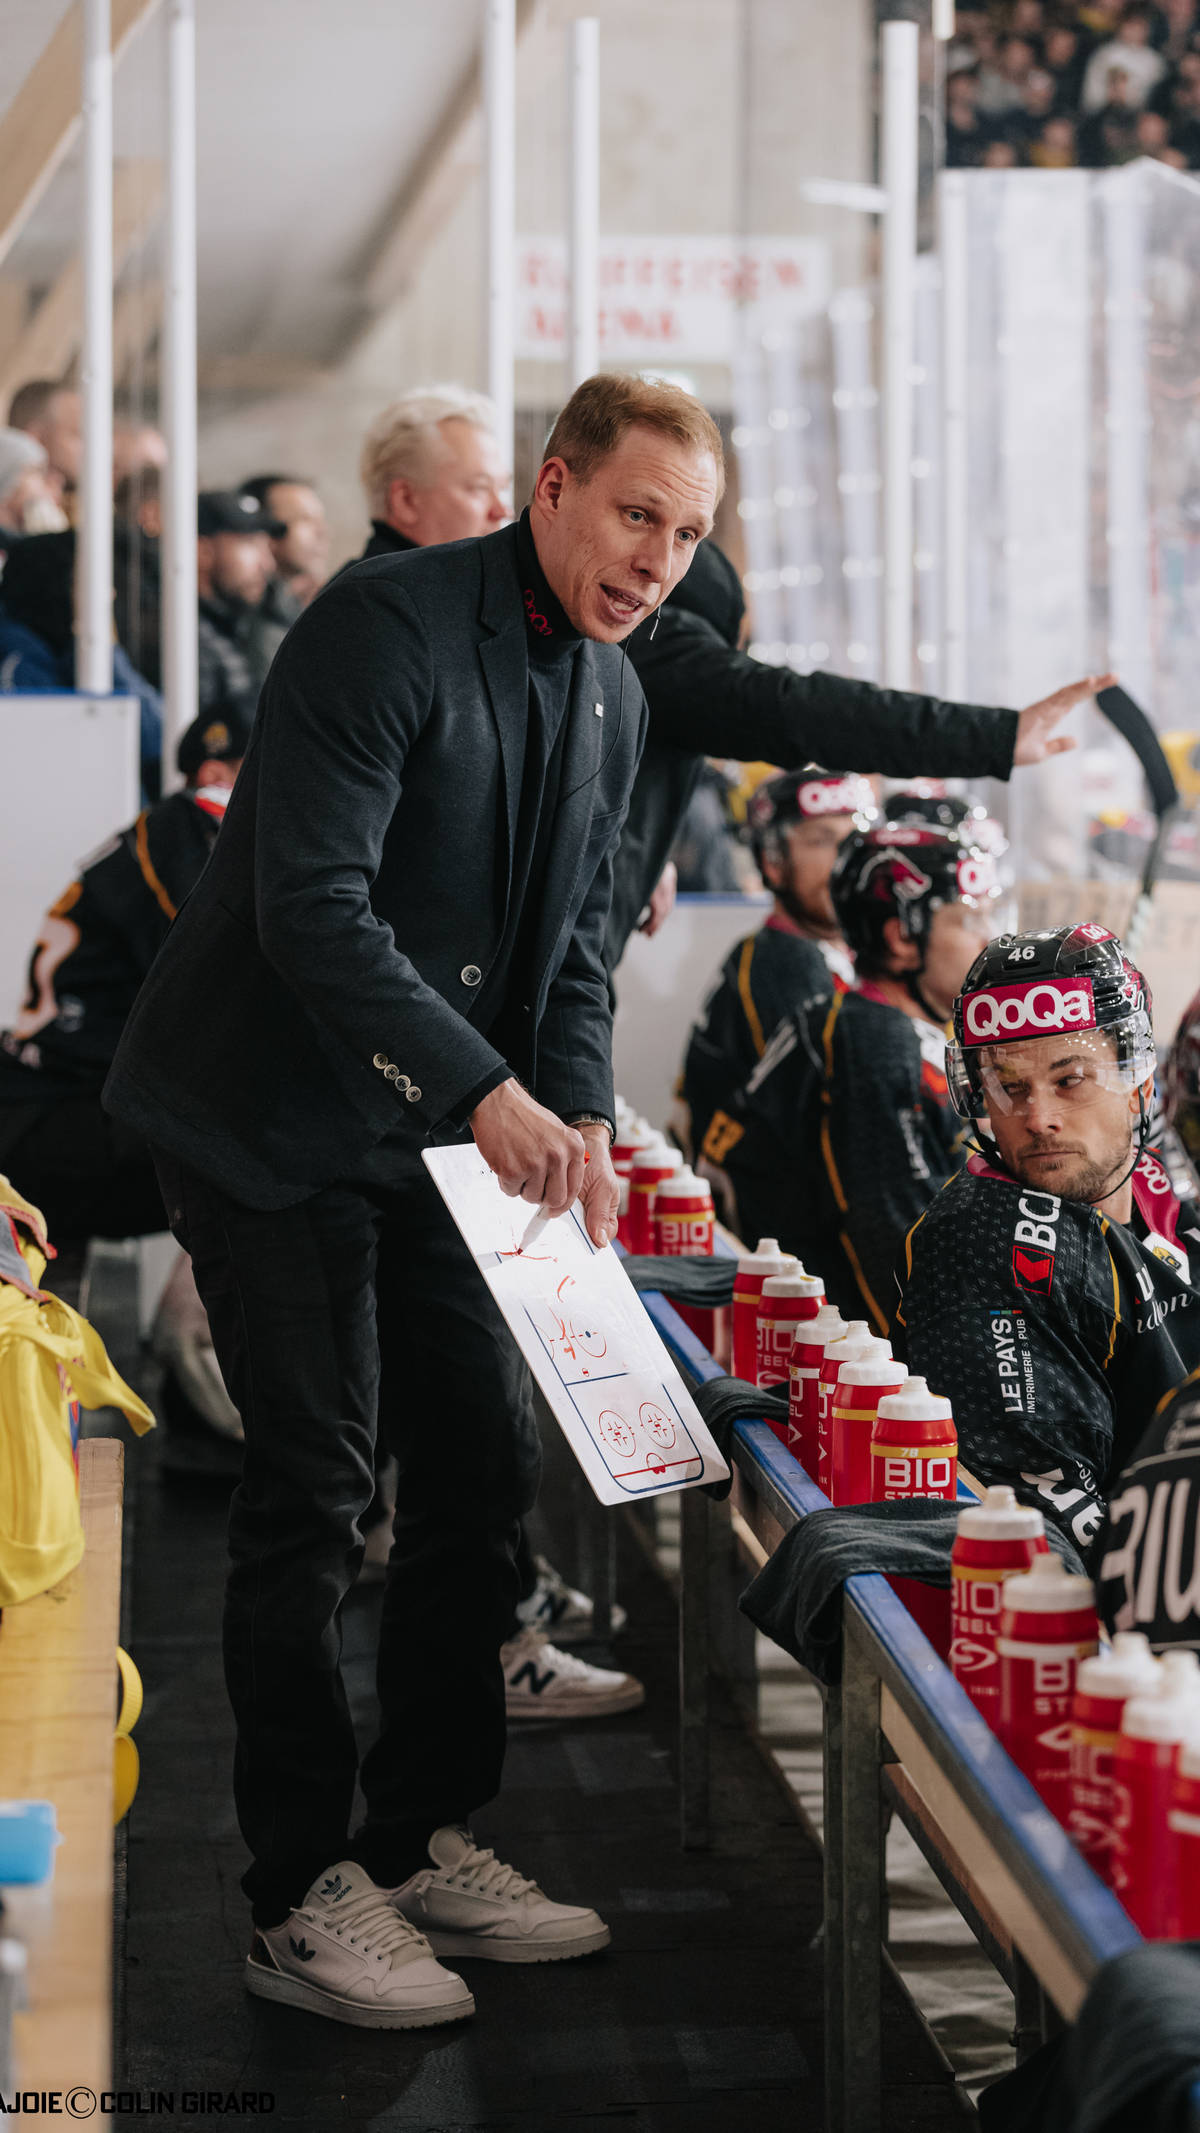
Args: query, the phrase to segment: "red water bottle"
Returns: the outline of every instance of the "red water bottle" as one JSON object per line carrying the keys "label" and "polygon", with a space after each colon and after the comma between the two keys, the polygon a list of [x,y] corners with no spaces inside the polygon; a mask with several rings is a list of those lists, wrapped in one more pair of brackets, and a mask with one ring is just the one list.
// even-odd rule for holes
{"label": "red water bottle", "polygon": [[684,1165],[680,1150],[670,1148],[661,1136],[657,1144],[639,1149],[634,1156],[630,1180],[629,1249],[634,1254],[650,1254],[654,1248],[653,1208],[658,1187]]}
{"label": "red water bottle", "polygon": [[789,1396],[788,1447],[812,1479],[817,1479],[818,1453],[818,1395],[820,1368],[829,1343],[845,1334],[846,1324],[836,1306],[825,1304],[815,1317],[797,1324],[789,1366]]}
{"label": "red water bottle", "polygon": [[1180,1744],[1172,1785],[1168,1822],[1176,1857],[1174,1899],[1170,1924],[1170,1937],[1180,1939],[1200,1939],[1200,1730],[1193,1729]]}
{"label": "red water bottle", "polygon": [[[871,1434],[871,1488],[873,1501],[898,1501],[919,1498],[954,1500],[957,1493],[957,1439],[950,1400],[931,1393],[924,1378],[911,1376],[899,1392],[881,1398]],[[892,1576],[888,1582],[943,1659],[949,1659],[951,1643],[951,1592],[918,1579]]]}
{"label": "red water bottle", "polygon": [[887,1341],[879,1341],[878,1351],[846,1362],[840,1368],[832,1405],[831,1501],[836,1505],[859,1504],[871,1501],[872,1471],[872,1436],[880,1400],[889,1394],[897,1394],[908,1378],[907,1368],[893,1357]]}
{"label": "red water bottle", "polygon": [[960,1511],[951,1562],[951,1667],[957,1680],[996,1731],[1000,1726],[1000,1661],[997,1647],[1002,1604],[1002,1590],[1005,1579],[1030,1567],[1037,1555],[1047,1552],[1043,1515],[1037,1509],[1019,1504],[1011,1486],[996,1484],[986,1489],[981,1500]]}
{"label": "red water bottle", "polygon": [[871,1434],[871,1501],[886,1501],[925,1497],[954,1500],[957,1493],[957,1439],[950,1400],[930,1393],[926,1379],[912,1375],[898,1393],[889,1394],[880,1401]]}
{"label": "red water bottle", "polygon": [[[763,1285],[756,1322],[756,1382],[761,1388],[789,1381],[791,1355],[798,1324],[817,1317],[824,1299],[823,1283],[798,1268],[786,1274],[768,1278]],[[786,1443],[787,1424],[774,1425],[777,1435]]]}
{"label": "red water bottle", "polygon": [[1111,1653],[1103,1649],[1093,1658],[1082,1661],[1077,1669],[1071,1719],[1069,1832],[1077,1848],[1106,1885],[1113,1886],[1115,1756],[1124,1706],[1132,1697],[1154,1693],[1158,1670],[1147,1639],[1139,1633],[1121,1632],[1114,1637]]}
{"label": "red water bottle", "polygon": [[852,1320],[846,1323],[844,1332],[827,1344],[820,1367],[817,1386],[816,1466],[814,1477],[825,1494],[830,1496],[832,1484],[832,1406],[841,1365],[870,1352],[870,1344],[875,1340],[866,1321]]}
{"label": "red water bottle", "polygon": [[1148,1694],[1131,1698],[1124,1707],[1114,1756],[1112,1886],[1140,1932],[1147,1938],[1165,1938],[1173,1919],[1176,1833],[1169,1824],[1179,1746],[1194,1730],[1196,1715],[1196,1654],[1178,1648],[1166,1654],[1160,1664],[1158,1685]]}
{"label": "red water bottle", "polygon": [[1028,1571],[1004,1580],[999,1643],[1001,1678],[1000,1737],[1006,1749],[1064,1827],[1070,1813],[1070,1717],[1077,1664],[1097,1651],[1098,1629],[1092,1581],[1069,1572],[1051,1555],[1040,1556]]}
{"label": "red water bottle", "polygon": [[795,1255],[783,1253],[776,1238],[761,1238],[753,1253],[746,1253],[738,1260],[733,1294],[731,1374],[752,1384],[756,1384],[757,1318],[763,1283],[766,1279],[798,1269],[799,1262]]}
{"label": "red water bottle", "polygon": [[[686,1165],[659,1184],[653,1203],[653,1250],[658,1256],[705,1257],[713,1255],[715,1216],[711,1187]],[[710,1307],[691,1306],[672,1300],[673,1307],[712,1355],[716,1344],[716,1311]]]}

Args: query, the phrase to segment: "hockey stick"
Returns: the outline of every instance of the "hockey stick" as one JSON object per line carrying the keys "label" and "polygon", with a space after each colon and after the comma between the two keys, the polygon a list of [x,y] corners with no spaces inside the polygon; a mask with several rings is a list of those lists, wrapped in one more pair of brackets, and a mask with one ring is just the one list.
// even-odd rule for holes
{"label": "hockey stick", "polygon": [[1144,771],[1156,820],[1155,833],[1146,857],[1140,888],[1126,931],[1125,945],[1131,958],[1136,961],[1148,924],[1153,893],[1170,826],[1180,798],[1174,777],[1156,734],[1144,710],[1120,687],[1115,685],[1099,691],[1096,702],[1103,715],[1130,745]]}

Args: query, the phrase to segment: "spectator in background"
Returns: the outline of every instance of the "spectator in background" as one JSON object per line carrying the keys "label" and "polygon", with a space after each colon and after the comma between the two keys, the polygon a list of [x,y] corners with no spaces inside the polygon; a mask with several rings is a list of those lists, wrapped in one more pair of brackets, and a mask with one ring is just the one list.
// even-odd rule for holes
{"label": "spectator in background", "polygon": [[1129,77],[1123,68],[1114,66],[1109,68],[1107,101],[1102,108],[1084,121],[1079,132],[1080,163],[1092,168],[1114,167],[1130,160],[1137,152],[1137,108],[1131,99]]}
{"label": "spectator in background", "polygon": [[1037,139],[1029,145],[1028,160],[1032,167],[1043,169],[1062,169],[1075,167],[1078,160],[1075,121],[1069,115],[1061,114],[1047,119]]}
{"label": "spectator in background", "polygon": [[248,645],[255,686],[260,688],[281,640],[297,616],[321,588],[328,575],[329,535],[324,505],[314,486],[302,477],[282,474],[258,475],[241,484],[238,496],[249,499],[285,528],[282,534],[270,540],[275,569],[254,617]]}
{"label": "spectator in background", "polygon": [[1171,145],[1184,154],[1190,168],[1200,167],[1200,52],[1190,50],[1182,56],[1175,74],[1164,79],[1150,97],[1145,108],[1160,113],[1169,120]]}
{"label": "spectator in background", "polygon": [[484,535],[506,522],[511,515],[509,500],[512,476],[495,434],[496,410],[485,397],[451,384],[411,391],[386,409],[369,429],[359,467],[372,522],[372,533],[360,559]]}
{"label": "spectator in background", "polygon": [[275,569],[271,541],[282,537],[287,530],[283,522],[269,515],[254,498],[229,491],[205,491],[198,498],[197,578],[199,601],[199,715],[231,697],[255,699],[257,692],[252,659],[255,616]]}
{"label": "spectator in background", "polygon": [[974,68],[963,68],[950,75],[947,82],[945,128],[946,163],[949,168],[971,167],[980,163],[984,150],[997,135],[999,121],[982,119],[978,110],[978,73]]}
{"label": "spectator in background", "polygon": [[66,522],[48,471],[46,449],[26,433],[12,428],[0,428],[0,569],[8,549],[23,536],[60,530]]}
{"label": "spectator in background", "polygon": [[55,381],[35,380],[22,385],[13,396],[8,415],[9,427],[28,433],[46,450],[49,477],[58,501],[74,491],[78,483],[82,457],[82,413],[79,393]]}
{"label": "spectator in background", "polygon": [[1192,40],[1200,30],[1200,0],[1159,0],[1151,30],[1151,42],[1161,53],[1168,66],[1177,65],[1191,46]]}
{"label": "spectator in background", "polygon": [[1036,53],[1034,46],[1025,38],[1009,36],[999,46],[996,61],[980,67],[978,106],[981,115],[1002,118],[1022,108],[1030,75],[1035,65]]}
{"label": "spectator in background", "polygon": [[1021,159],[1018,149],[1010,139],[998,138],[990,141],[983,150],[980,159],[980,166],[984,168],[1013,168],[1019,166]]}
{"label": "spectator in background", "polygon": [[161,688],[161,577],[160,544],[162,526],[160,469],[152,463],[144,463],[121,480],[114,496],[114,561],[115,621],[118,640],[129,655],[135,668],[156,688]]}
{"label": "spectator in background", "polygon": [[[75,530],[68,530],[26,538],[11,550],[0,589],[0,693],[61,694],[75,689],[74,607]],[[140,748],[143,794],[158,793],[161,750],[161,700],[157,691],[134,666],[119,641],[113,645],[113,693],[136,696],[140,706]]]}
{"label": "spectator in background", "polygon": [[1089,59],[1082,86],[1081,103],[1085,114],[1101,113],[1111,100],[1111,69],[1118,68],[1126,75],[1126,100],[1135,110],[1140,109],[1166,73],[1166,62],[1150,43],[1150,15],[1146,7],[1134,6],[1117,22],[1114,38],[1097,46]]}
{"label": "spectator in background", "polygon": [[114,414],[113,431],[113,475],[114,495],[124,482],[144,469],[152,469],[161,474],[167,463],[167,445],[162,433],[152,425],[131,415]]}
{"label": "spectator in background", "polygon": [[1058,101],[1058,86],[1054,76],[1042,68],[1031,69],[1027,78],[1022,103],[1019,109],[1009,112],[1000,123],[1004,138],[1010,140],[1020,153],[1027,155],[1034,143],[1040,141],[1046,121],[1055,115]]}
{"label": "spectator in background", "polygon": [[1057,24],[1048,28],[1042,46],[1042,67],[1054,76],[1057,85],[1059,109],[1077,109],[1088,56],[1088,52],[1078,30],[1067,24]]}

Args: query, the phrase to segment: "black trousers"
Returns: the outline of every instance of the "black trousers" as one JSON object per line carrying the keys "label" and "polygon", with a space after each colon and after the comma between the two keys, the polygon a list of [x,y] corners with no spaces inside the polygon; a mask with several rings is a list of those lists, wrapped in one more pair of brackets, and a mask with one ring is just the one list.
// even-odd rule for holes
{"label": "black trousers", "polygon": [[[418,1157],[395,1158],[382,1181],[344,1181],[278,1213],[244,1207],[172,1158],[155,1157],[172,1230],[190,1254],[225,1379],[246,1431],[243,1477],[230,1505],[230,1573],[224,1617],[225,1674],[238,1729],[233,1783],[240,1826],[253,1862],[243,1881],[258,1924],[277,1924],[326,1867],[350,1855],[384,1886],[415,1871],[433,1828],[462,1820],[499,1790],[505,1742],[504,1684],[499,1659],[519,1592],[515,1560],[519,1521],[535,1500],[541,1459],[526,1367]],[[362,1560],[361,1518],[371,1500],[382,1352],[384,1384],[393,1388],[387,1431],[399,1464],[396,1537],[383,1598],[377,1672],[381,1732],[361,1764],[340,1672],[341,1608]],[[357,1773],[367,1808],[356,1837],[347,1834]]]}

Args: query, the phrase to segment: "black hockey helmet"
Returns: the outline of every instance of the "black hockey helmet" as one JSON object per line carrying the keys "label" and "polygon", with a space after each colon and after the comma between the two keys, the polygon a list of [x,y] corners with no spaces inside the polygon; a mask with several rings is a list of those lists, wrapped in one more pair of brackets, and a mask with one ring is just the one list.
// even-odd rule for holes
{"label": "black hockey helmet", "polygon": [[827,770],[811,763],[796,769],[772,774],[756,788],[747,806],[746,821],[749,836],[757,861],[768,851],[778,851],[781,829],[791,822],[845,815],[853,816],[863,828],[878,817],[871,783],[861,774]]}
{"label": "black hockey helmet", "polygon": [[989,816],[982,805],[966,797],[948,794],[938,789],[936,781],[918,781],[914,786],[897,790],[888,795],[883,805],[888,821],[922,821],[934,828],[966,830],[979,847],[998,856],[1007,849],[1007,841],[1002,826]]}
{"label": "black hockey helmet", "polygon": [[984,1070],[997,1046],[1038,1037],[1103,1031],[1114,1043],[1120,1084],[1137,1089],[1155,1070],[1151,996],[1145,978],[1127,957],[1118,937],[1096,922],[1079,922],[1049,930],[1004,934],[989,942],[970,969],[953,1009],[954,1039],[947,1045],[946,1072],[956,1110],[965,1118],[982,1118],[990,1108]]}
{"label": "black hockey helmet", "polygon": [[923,951],[934,911],[944,904],[963,902],[985,908],[999,900],[1003,892],[993,856],[974,841],[969,824],[941,828],[916,819],[894,820],[890,818],[868,828],[851,832],[840,850],[830,883],[834,907],[847,944],[867,968],[878,967],[887,955],[883,931],[889,918],[898,918],[904,934]]}

